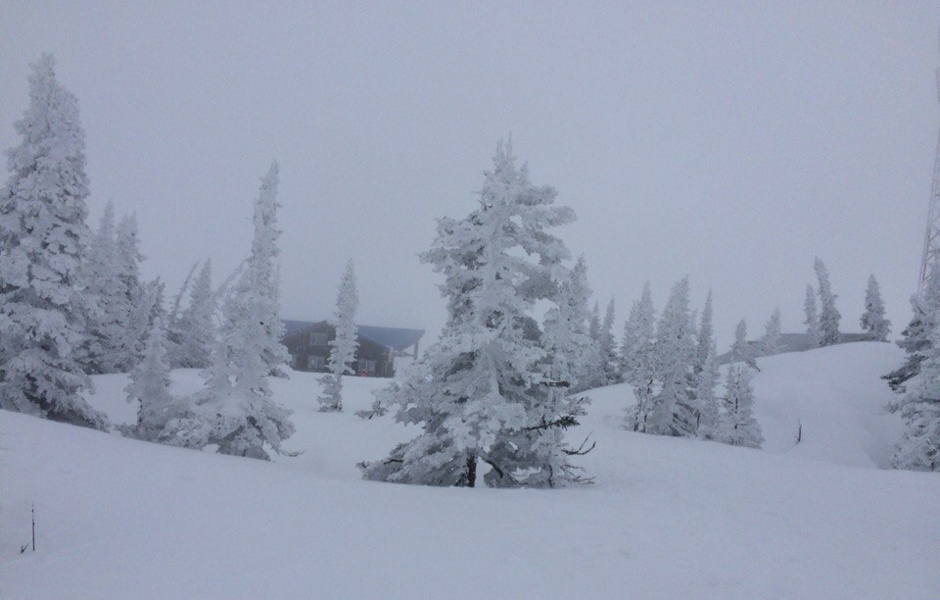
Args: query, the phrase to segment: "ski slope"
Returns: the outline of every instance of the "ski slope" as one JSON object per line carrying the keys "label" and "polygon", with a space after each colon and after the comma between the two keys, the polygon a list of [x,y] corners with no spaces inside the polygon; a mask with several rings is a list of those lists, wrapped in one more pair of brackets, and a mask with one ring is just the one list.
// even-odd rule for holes
{"label": "ski slope", "polygon": [[[414,434],[385,417],[362,421],[351,413],[369,405],[382,380],[346,378],[345,414],[318,413],[316,377],[302,372],[272,383],[276,398],[293,409],[297,432],[286,447],[303,453],[271,463],[166,447],[0,411],[0,599],[32,599],[483,598],[701,598],[754,600],[759,598],[940,599],[939,474],[883,470],[901,425],[882,409],[892,394],[878,377],[901,361],[901,351],[889,344],[861,343],[759,359],[755,410],[767,440],[764,451],[734,448],[708,442],[641,435],[621,429],[623,410],[632,397],[626,385],[589,391],[593,404],[581,427],[570,435],[577,442],[589,435],[598,447],[580,461],[596,479],[595,486],[558,490],[443,489],[360,481],[356,461],[382,458],[392,445]],[[118,422],[134,420],[134,409],[123,400],[124,376],[101,376],[92,402]],[[175,391],[193,391],[201,385],[196,371],[174,372]],[[34,503],[37,517],[37,552],[18,553],[30,536],[29,514]],[[794,442],[799,422],[804,429],[801,443]]]}

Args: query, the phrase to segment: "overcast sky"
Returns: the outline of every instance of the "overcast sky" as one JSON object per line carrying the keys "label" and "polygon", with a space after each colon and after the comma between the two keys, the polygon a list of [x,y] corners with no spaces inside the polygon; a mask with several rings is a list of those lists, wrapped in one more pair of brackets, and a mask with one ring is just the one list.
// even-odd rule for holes
{"label": "overcast sky", "polygon": [[273,158],[281,161],[282,311],[287,318],[328,318],[345,261],[354,258],[359,279],[361,323],[437,330],[445,317],[434,273],[415,256],[431,244],[437,216],[462,216],[471,211],[499,139],[511,134],[517,155],[529,164],[533,183],[553,185],[580,219],[557,233],[588,261],[590,282],[601,305],[616,297],[618,326],[648,279],[659,310],[675,280],[689,274],[697,307],[712,288],[721,350],[731,341],[735,322],[744,317],[755,336],[776,306],[782,308],[784,331],[800,331],[805,285],[813,281],[813,258],[820,255],[831,272],[845,331],[857,331],[868,275],[878,276],[896,335],[910,319],[909,297],[916,287],[940,115],[935,82],[940,4],[932,1],[686,2],[90,2],[4,0],[0,5],[0,148],[19,143],[12,126],[26,108],[28,66],[45,50],[57,55],[59,80],[78,97],[86,134],[92,228],[109,199],[121,213],[137,212],[147,277],[161,276],[175,289],[195,261],[211,257],[218,282],[249,252],[251,203]]}

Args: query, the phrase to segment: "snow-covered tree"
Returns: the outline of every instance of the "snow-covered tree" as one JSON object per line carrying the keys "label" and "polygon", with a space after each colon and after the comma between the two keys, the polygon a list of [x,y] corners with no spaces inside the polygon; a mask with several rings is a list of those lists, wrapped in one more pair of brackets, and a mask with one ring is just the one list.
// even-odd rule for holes
{"label": "snow-covered tree", "polygon": [[599,304],[596,300],[589,316],[588,324],[588,333],[593,343],[587,352],[585,360],[585,368],[582,374],[582,389],[590,389],[606,385],[606,369],[604,368],[605,358],[602,347],[603,330]]}
{"label": "snow-covered tree", "polygon": [[759,342],[760,352],[762,356],[770,356],[780,353],[780,339],[782,334],[781,321],[781,313],[779,308],[776,308],[765,325],[765,330],[763,335]]}
{"label": "snow-covered tree", "polygon": [[115,240],[114,208],[112,203],[108,202],[102,215],[99,228],[93,236],[83,258],[80,277],[86,298],[90,300],[86,305],[86,316],[87,337],[77,351],[86,374],[117,373],[119,348],[124,332],[123,314],[125,306],[123,301],[122,286],[118,278],[117,251]]}
{"label": "snow-covered tree", "polygon": [[33,65],[29,81],[30,103],[22,119],[14,124],[23,141],[7,152],[10,177],[0,193],[0,408],[106,430],[106,416],[90,407],[80,393],[91,388],[91,382],[82,369],[77,350],[85,341],[88,308],[80,280],[83,249],[89,244],[90,232],[86,224],[87,213],[88,179],[85,173],[84,137],[76,98],[56,80],[53,56],[45,54]]}
{"label": "snow-covered tree", "polygon": [[628,407],[625,424],[627,428],[640,432],[646,432],[646,422],[652,410],[654,394],[657,388],[657,380],[655,334],[655,314],[649,281],[644,286],[640,299],[633,304],[624,326],[624,333],[621,347],[622,367],[625,382],[630,384],[633,388],[635,404]]}
{"label": "snow-covered tree", "polygon": [[714,334],[713,323],[713,302],[711,290],[709,291],[696,338],[696,346],[693,364],[693,390],[695,411],[697,419],[695,432],[698,436],[708,440],[716,437],[719,421],[719,413],[718,402],[715,391],[720,376],[717,358],[717,345]]}
{"label": "snow-covered tree", "polygon": [[638,417],[646,423],[645,432],[662,435],[690,436],[695,434],[696,417],[693,404],[692,369],[695,346],[689,303],[689,278],[685,277],[674,285],[659,320],[656,335],[656,363],[660,376],[661,386],[658,394],[654,397],[649,412]]}
{"label": "snow-covered tree", "polygon": [[586,261],[582,255],[571,271],[565,275],[559,285],[556,306],[548,310],[544,319],[543,336],[545,348],[554,362],[552,379],[567,384],[560,386],[570,392],[583,390],[580,380],[585,370],[592,342],[589,333],[589,313],[587,307],[590,291],[588,286]]}
{"label": "snow-covered tree", "polygon": [[817,274],[819,303],[819,345],[824,346],[838,343],[840,339],[839,326],[841,315],[835,306],[836,295],[832,293],[828,271],[822,261],[817,257],[814,262],[814,269]]}
{"label": "snow-covered tree", "polygon": [[214,320],[217,308],[217,299],[212,289],[211,261],[206,259],[190,290],[188,306],[183,310],[173,326],[175,341],[177,346],[175,354],[171,361],[172,366],[180,368],[207,368],[211,361],[211,354],[216,338],[216,328]]}
{"label": "snow-covered tree", "polygon": [[150,321],[141,318],[141,311],[148,311],[150,307],[145,306],[145,287],[141,279],[139,263],[145,259],[139,248],[139,240],[136,216],[131,214],[122,218],[116,229],[115,240],[117,255],[117,277],[120,283],[120,297],[115,307],[119,315],[121,330],[117,351],[116,370],[120,372],[129,372],[137,363],[144,352],[144,341],[150,327]]}
{"label": "snow-covered tree", "polygon": [[759,370],[756,361],[754,348],[747,342],[747,326],[746,322],[743,318],[737,325],[735,331],[735,338],[731,350],[731,358],[732,362],[741,362],[754,369]]}
{"label": "snow-covered tree", "polygon": [[811,284],[807,284],[804,304],[804,313],[805,317],[803,323],[806,327],[807,334],[809,338],[809,347],[814,348],[820,346],[820,330],[818,310],[815,291]]}
{"label": "snow-covered tree", "polygon": [[607,306],[604,319],[601,326],[599,344],[599,352],[601,359],[601,369],[603,373],[603,385],[607,385],[618,383],[621,379],[621,374],[619,371],[619,365],[620,361],[617,352],[616,341],[613,330],[615,319],[615,301],[612,297]]}
{"label": "snow-covered tree", "polygon": [[353,373],[352,367],[358,347],[357,328],[355,321],[359,301],[353,260],[349,260],[338,288],[334,325],[336,334],[329,343],[330,349],[329,374],[319,380],[324,387],[322,395],[318,399],[321,412],[341,411],[343,406],[342,401],[342,378],[345,373]]}
{"label": "snow-covered tree", "polygon": [[880,291],[880,287],[874,275],[871,275],[868,280],[865,297],[865,310],[860,319],[860,324],[863,331],[867,333],[868,340],[886,342],[887,338],[890,333],[891,322],[885,318],[885,309]]}
{"label": "snow-covered tree", "polygon": [[[904,434],[892,458],[892,464],[895,468],[902,469],[933,471],[940,471],[940,328],[934,326],[929,333],[930,346],[925,351],[919,375],[901,399],[889,404],[889,410],[900,413],[905,425]],[[932,319],[935,323],[940,315],[934,315]]]}
{"label": "snow-covered tree", "polygon": [[397,421],[421,426],[424,431],[411,441],[395,446],[387,459],[362,465],[365,479],[444,486],[475,486],[480,462],[489,467],[482,480],[489,486],[561,486],[581,479],[564,446],[563,430],[577,422],[570,405],[557,394],[564,382],[553,379],[553,370],[562,367],[550,357],[531,316],[538,302],[545,299],[557,305],[559,267],[569,257],[565,244],[548,230],[574,220],[573,210],[553,205],[557,193],[550,187],[534,187],[529,181],[527,167],[517,168],[509,145],[498,145],[493,171],[487,172],[477,209],[463,219],[442,218],[438,221],[437,236],[430,250],[421,257],[445,278],[440,290],[447,301],[448,318],[437,343],[418,360],[403,381],[378,395],[383,404],[397,407]]}
{"label": "snow-covered tree", "polygon": [[[137,437],[144,440],[157,441],[170,418],[176,401],[169,391],[170,381],[170,366],[167,359],[165,329],[161,318],[156,318],[145,344],[144,357],[133,370],[130,376],[130,382],[125,388],[128,402],[139,402],[137,423],[133,433]],[[149,301],[156,301],[151,293]]]}
{"label": "snow-covered tree", "polygon": [[277,242],[281,232],[277,225],[277,192],[279,181],[279,166],[275,160],[262,182],[260,194],[254,205],[254,234],[248,268],[256,272],[251,276],[259,287],[259,298],[263,304],[263,311],[261,316],[264,332],[262,342],[262,355],[271,375],[278,377],[287,377],[286,367],[290,360],[286,347],[281,343],[285,330],[284,325],[279,316],[279,280],[280,266],[279,259],[280,251]]}
{"label": "snow-covered tree", "polygon": [[940,315],[940,263],[935,262],[931,266],[922,294],[912,296],[910,301],[912,306],[913,316],[908,326],[902,332],[902,338],[896,342],[906,353],[905,361],[900,367],[882,377],[887,380],[889,387],[896,393],[906,393],[906,383],[921,372],[921,364],[932,348],[931,332],[940,325],[937,320]]}
{"label": "snow-covered tree", "polygon": [[723,400],[724,410],[722,417],[720,437],[721,441],[730,445],[756,448],[760,448],[764,441],[760,426],[753,415],[754,394],[751,382],[751,369],[745,365],[731,364],[728,368],[725,396]]}
{"label": "snow-covered tree", "polygon": [[[254,237],[251,254],[234,287],[228,291],[222,307],[222,324],[210,367],[204,371],[208,383],[198,399],[198,416],[206,423],[205,427],[198,421],[173,435],[179,438],[218,445],[220,453],[268,459],[267,446],[280,453],[282,441],[294,433],[294,427],[289,418],[290,412],[273,401],[268,379],[278,362],[280,340],[270,338],[277,329],[270,321],[277,318],[276,296],[268,287],[276,282],[276,248],[271,248],[277,232],[273,225],[277,174],[277,167],[275,162],[261,186],[260,200],[256,204]],[[204,440],[197,436],[204,432]]]}

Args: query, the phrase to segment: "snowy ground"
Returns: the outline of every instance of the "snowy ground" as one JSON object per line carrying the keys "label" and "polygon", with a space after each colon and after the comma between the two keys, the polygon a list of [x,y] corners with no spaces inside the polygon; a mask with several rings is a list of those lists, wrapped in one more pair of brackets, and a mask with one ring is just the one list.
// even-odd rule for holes
{"label": "snowy ground", "polygon": [[[619,428],[629,393],[623,385],[591,391],[594,403],[575,439],[591,434],[598,448],[580,461],[597,480],[595,486],[564,490],[437,489],[360,481],[356,461],[379,458],[410,433],[387,417],[364,421],[351,413],[368,405],[381,380],[346,378],[346,414],[316,413],[317,384],[310,374],[294,373],[289,381],[274,381],[276,398],[293,409],[297,432],[286,447],[304,454],[270,463],[164,447],[0,411],[0,598],[7,599],[497,598],[940,599],[940,519],[940,475],[881,470],[899,433],[899,422],[881,408],[892,396],[879,377],[901,361],[900,350],[889,344],[862,343],[762,359],[756,380],[757,414],[767,440],[765,451],[731,448],[714,443],[639,435]],[[98,377],[94,403],[118,422],[132,419],[134,410],[123,401],[123,376]],[[29,510],[34,502],[38,521],[37,552],[18,553],[29,538]],[[201,382],[194,371],[174,373],[177,390],[194,390]],[[798,422],[803,424],[803,442],[795,444]]]}

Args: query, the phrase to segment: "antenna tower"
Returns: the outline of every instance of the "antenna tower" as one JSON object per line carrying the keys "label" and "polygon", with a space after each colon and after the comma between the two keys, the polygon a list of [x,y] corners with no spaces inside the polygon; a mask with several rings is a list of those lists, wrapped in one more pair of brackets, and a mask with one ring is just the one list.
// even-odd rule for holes
{"label": "antenna tower", "polygon": [[[940,263],[940,135],[938,135],[938,142],[935,159],[930,197],[928,207],[927,222],[924,245],[917,290],[918,296],[922,295],[929,272],[935,263]],[[936,70],[938,90],[938,102],[940,102],[940,68]]]}

